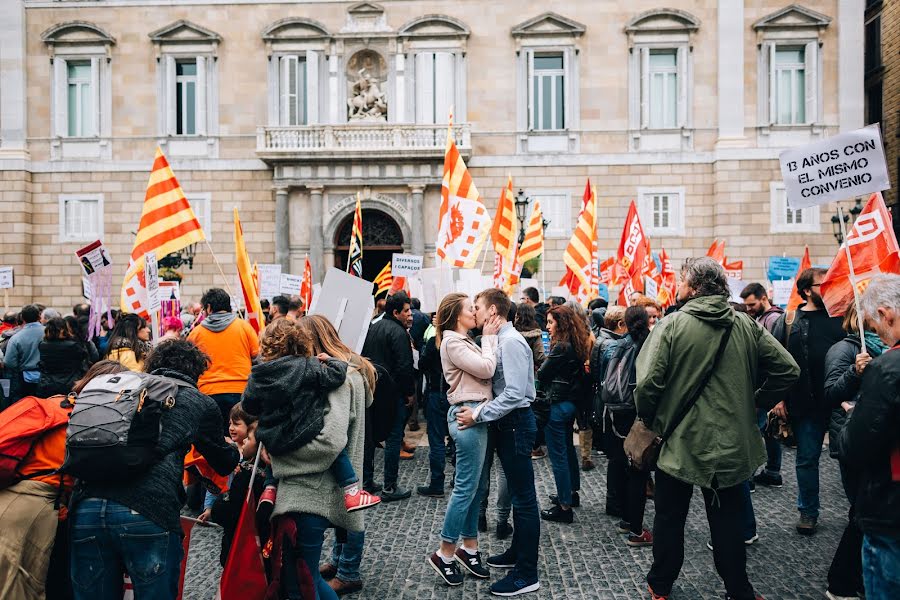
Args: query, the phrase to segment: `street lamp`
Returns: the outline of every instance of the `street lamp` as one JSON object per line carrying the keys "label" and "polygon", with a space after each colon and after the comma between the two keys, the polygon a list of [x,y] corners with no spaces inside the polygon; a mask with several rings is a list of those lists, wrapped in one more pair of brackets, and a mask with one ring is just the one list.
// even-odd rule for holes
{"label": "street lamp", "polygon": [[[847,229],[853,224],[862,211],[861,197],[858,196],[855,200],[854,206],[849,211],[849,215],[845,213],[843,215],[844,228]],[[831,220],[833,228],[833,234],[836,240],[839,245],[843,244],[843,237],[841,225],[841,221],[836,210],[836,214],[831,217]]]}
{"label": "street lamp", "polygon": [[530,198],[527,197],[522,189],[519,189],[515,202],[514,202],[519,228],[518,244],[521,245],[523,243],[525,235],[525,221],[527,214],[528,205],[530,204]]}

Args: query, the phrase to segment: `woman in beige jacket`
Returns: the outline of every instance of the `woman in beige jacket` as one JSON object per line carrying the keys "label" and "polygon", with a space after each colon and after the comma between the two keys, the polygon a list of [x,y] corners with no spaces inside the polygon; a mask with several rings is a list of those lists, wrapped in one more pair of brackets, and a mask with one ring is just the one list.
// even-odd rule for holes
{"label": "woman in beige jacket", "polygon": [[[461,585],[464,577],[460,567],[477,578],[487,578],[489,574],[478,549],[477,524],[479,509],[478,489],[487,447],[487,430],[483,424],[462,429],[457,425],[456,414],[464,406],[473,409],[493,398],[491,382],[496,366],[499,323],[493,319],[485,324],[480,348],[467,333],[476,326],[474,305],[468,295],[455,293],[444,297],[435,316],[436,342],[439,346],[443,373],[449,387],[447,396],[450,407],[447,417],[450,434],[456,443],[457,455],[453,492],[447,506],[441,536],[441,548],[429,557],[428,563],[449,586]],[[462,547],[457,549],[456,543],[462,537]]]}

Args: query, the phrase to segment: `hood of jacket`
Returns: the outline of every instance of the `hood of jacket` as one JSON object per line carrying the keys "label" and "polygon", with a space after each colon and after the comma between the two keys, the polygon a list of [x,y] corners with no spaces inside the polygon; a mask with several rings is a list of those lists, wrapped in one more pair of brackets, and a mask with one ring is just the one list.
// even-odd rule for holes
{"label": "hood of jacket", "polygon": [[734,316],[734,312],[726,297],[722,296],[703,296],[689,299],[682,308],[681,312],[689,314],[706,323],[718,328],[724,328],[733,322]]}
{"label": "hood of jacket", "polygon": [[202,321],[201,326],[212,332],[217,333],[224,330],[237,318],[235,313],[227,312],[218,312],[208,316]]}
{"label": "hood of jacket", "polygon": [[274,360],[263,362],[253,365],[247,387],[246,393],[265,398],[279,398],[296,396],[301,388],[308,385],[308,358],[295,356],[286,356]]}
{"label": "hood of jacket", "polygon": [[530,340],[536,338],[541,338],[542,330],[538,328],[539,329],[535,329],[527,331],[522,331],[518,332],[527,340]]}

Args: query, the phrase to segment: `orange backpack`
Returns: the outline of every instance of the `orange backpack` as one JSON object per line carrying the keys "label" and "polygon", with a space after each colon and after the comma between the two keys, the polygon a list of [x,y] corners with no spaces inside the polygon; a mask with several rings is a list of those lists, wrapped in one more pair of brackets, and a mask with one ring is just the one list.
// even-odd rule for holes
{"label": "orange backpack", "polygon": [[23,479],[55,473],[56,469],[38,472],[23,476],[19,470],[24,460],[31,455],[35,446],[43,436],[56,429],[67,425],[72,406],[64,396],[54,396],[50,398],[25,397],[0,413],[0,489],[5,489]]}

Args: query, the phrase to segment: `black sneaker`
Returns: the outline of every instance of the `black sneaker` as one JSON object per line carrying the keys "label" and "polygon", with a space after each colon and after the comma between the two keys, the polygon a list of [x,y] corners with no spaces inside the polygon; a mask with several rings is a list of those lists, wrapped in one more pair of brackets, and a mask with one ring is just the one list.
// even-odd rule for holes
{"label": "black sneaker", "polygon": [[391,487],[385,487],[380,495],[383,502],[388,502],[409,499],[411,496],[411,491],[401,488],[393,486]]}
{"label": "black sneaker", "polygon": [[523,579],[512,573],[491,585],[490,590],[493,595],[507,597],[515,596],[536,591],[540,588],[540,582],[536,579],[532,581]]}
{"label": "black sneaker", "polygon": [[436,498],[443,498],[445,495],[443,488],[436,488],[429,485],[425,486],[418,486],[416,491],[418,495],[427,497]]}
{"label": "black sneaker", "polygon": [[476,552],[473,556],[463,548],[458,548],[455,554],[456,561],[467,571],[472,575],[478,578],[485,579],[490,577],[488,569],[484,565],[480,552]]}
{"label": "black sneaker", "polygon": [[[572,492],[572,502],[571,507],[581,507],[579,492],[575,491],[576,492]],[[549,495],[549,498],[552,504],[559,505],[559,500],[557,495]]]}
{"label": "black sneaker", "polygon": [[799,520],[796,525],[797,532],[802,535],[810,536],[816,533],[817,527],[817,518],[801,514]]}
{"label": "black sneaker", "polygon": [[511,549],[501,554],[489,557],[486,562],[487,565],[494,568],[514,568],[516,563],[515,555],[513,553]]}
{"label": "black sneaker", "polygon": [[363,489],[371,494],[377,494],[382,491],[383,487],[381,484],[373,481],[364,483]]}
{"label": "black sneaker", "polygon": [[501,522],[497,524],[496,533],[496,538],[499,540],[507,539],[513,532],[512,526],[507,522]]}
{"label": "black sneaker", "polygon": [[754,480],[752,479],[748,482],[749,484],[749,489],[751,493],[754,493],[756,490],[756,484]]}
{"label": "black sneaker", "polygon": [[564,510],[558,505],[554,505],[553,507],[541,511],[540,515],[541,519],[548,521],[570,524],[574,522],[574,512],[571,508],[568,510]]}
{"label": "black sneaker", "polygon": [[622,534],[627,534],[631,533],[630,523],[626,521],[622,520],[617,523],[616,528],[617,533]]}
{"label": "black sneaker", "polygon": [[753,481],[755,484],[769,487],[778,488],[784,487],[782,477],[779,473],[774,474],[764,470],[754,477]]}
{"label": "black sneaker", "polygon": [[462,585],[464,577],[460,570],[459,566],[456,561],[446,563],[437,553],[433,553],[429,558],[427,562],[439,575],[447,585],[454,586]]}

